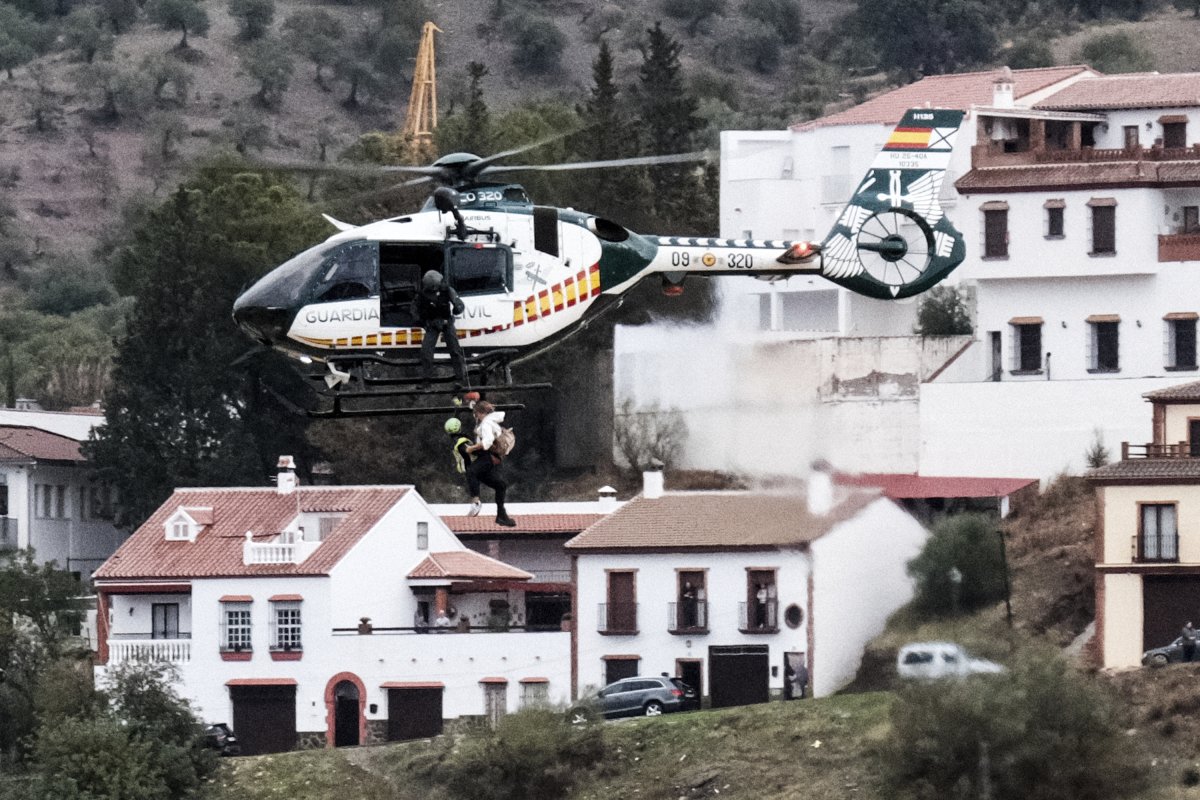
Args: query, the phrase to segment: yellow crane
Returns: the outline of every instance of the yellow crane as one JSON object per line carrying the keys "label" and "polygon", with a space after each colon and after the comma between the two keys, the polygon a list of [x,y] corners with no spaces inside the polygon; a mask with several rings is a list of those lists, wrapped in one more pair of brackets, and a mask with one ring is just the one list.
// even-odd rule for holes
{"label": "yellow crane", "polygon": [[433,22],[428,21],[424,24],[417,54],[411,93],[403,130],[403,135],[411,140],[418,149],[432,145],[432,135],[437,123],[436,69],[435,62],[434,33],[443,32]]}

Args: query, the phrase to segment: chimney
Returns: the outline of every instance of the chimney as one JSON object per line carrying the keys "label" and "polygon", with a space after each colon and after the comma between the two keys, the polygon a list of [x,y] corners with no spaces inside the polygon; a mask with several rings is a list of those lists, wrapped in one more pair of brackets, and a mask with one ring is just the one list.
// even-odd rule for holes
{"label": "chimney", "polygon": [[605,485],[598,490],[599,499],[598,500],[598,508],[601,513],[611,513],[617,509],[616,491],[613,487]]}
{"label": "chimney", "polygon": [[809,513],[815,516],[823,516],[829,513],[834,505],[834,497],[832,467],[829,463],[823,460],[817,460],[812,463],[811,468],[807,481],[807,504]]}
{"label": "chimney", "polygon": [[992,104],[994,108],[1014,108],[1014,86],[1012,72],[1010,68],[1006,66],[999,70],[997,76],[993,82],[993,100]]}
{"label": "chimney", "polygon": [[643,472],[643,497],[646,499],[658,499],[662,497],[664,492],[664,480],[661,462],[653,461],[649,469]]}
{"label": "chimney", "polygon": [[297,486],[297,477],[295,473],[295,461],[293,456],[287,455],[283,455],[279,457],[277,464],[278,473],[277,480],[277,493],[281,495],[287,495],[293,493]]}

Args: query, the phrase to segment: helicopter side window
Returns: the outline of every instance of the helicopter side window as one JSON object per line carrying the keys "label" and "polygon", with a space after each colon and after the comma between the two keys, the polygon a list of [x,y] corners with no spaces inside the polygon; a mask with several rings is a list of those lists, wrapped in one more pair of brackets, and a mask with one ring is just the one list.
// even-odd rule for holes
{"label": "helicopter side window", "polygon": [[464,296],[486,294],[503,293],[512,287],[512,257],[509,248],[499,245],[468,244],[449,248],[447,255],[447,273],[451,284],[459,294]]}
{"label": "helicopter side window", "polygon": [[410,244],[390,242],[382,242],[380,248],[381,324],[390,327],[415,327],[419,325],[414,304],[424,273],[429,270],[443,272],[445,256],[442,244]]}
{"label": "helicopter side window", "polygon": [[322,262],[311,295],[314,302],[327,302],[367,298],[378,293],[378,245],[374,242],[357,242],[339,247],[328,253]]}

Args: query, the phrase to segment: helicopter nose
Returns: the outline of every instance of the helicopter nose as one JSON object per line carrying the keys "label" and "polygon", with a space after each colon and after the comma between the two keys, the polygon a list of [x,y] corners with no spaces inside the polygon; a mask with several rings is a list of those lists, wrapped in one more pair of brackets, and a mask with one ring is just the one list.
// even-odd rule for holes
{"label": "helicopter nose", "polygon": [[237,325],[252,338],[266,345],[276,345],[284,339],[292,321],[293,312],[288,309],[239,304],[235,306],[233,316]]}

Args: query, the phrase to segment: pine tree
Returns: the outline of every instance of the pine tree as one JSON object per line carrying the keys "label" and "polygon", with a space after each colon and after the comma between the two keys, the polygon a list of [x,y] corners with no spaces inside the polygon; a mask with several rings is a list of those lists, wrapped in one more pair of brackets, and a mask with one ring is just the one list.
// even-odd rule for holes
{"label": "pine tree", "polygon": [[469,97],[465,115],[466,125],[464,148],[469,152],[486,155],[490,149],[491,136],[489,111],[483,94],[482,81],[489,73],[488,67],[479,62],[470,62],[467,69],[470,82]]}
{"label": "pine tree", "polygon": [[241,287],[320,237],[315,217],[292,188],[272,176],[213,170],[181,188],[134,227],[111,267],[119,289],[136,297],[115,361],[112,385],[104,400],[106,423],[85,447],[104,478],[117,488],[121,502],[118,525],[138,525],[178,486],[257,485],[270,475],[279,454],[292,454],[311,465],[310,449],[304,442],[305,418],[287,413],[272,389],[295,374],[271,354],[237,363],[252,344],[229,322],[229,311]]}

